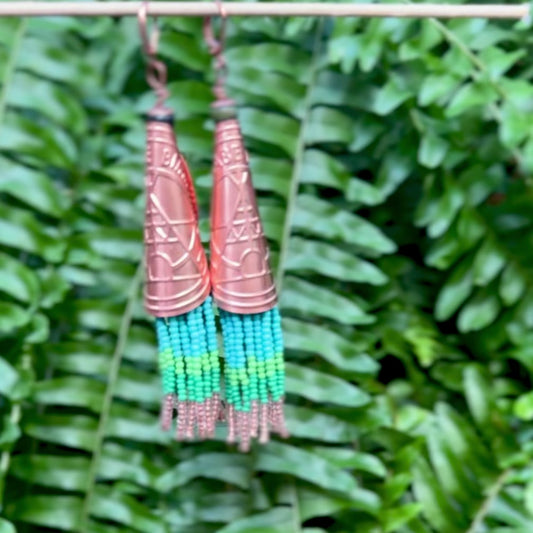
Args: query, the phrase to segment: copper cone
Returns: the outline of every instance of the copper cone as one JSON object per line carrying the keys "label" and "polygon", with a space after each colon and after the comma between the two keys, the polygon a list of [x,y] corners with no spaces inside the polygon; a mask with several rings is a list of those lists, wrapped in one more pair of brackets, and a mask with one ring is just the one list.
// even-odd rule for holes
{"label": "copper cone", "polygon": [[197,224],[196,207],[191,177],[184,159],[178,151],[172,125],[172,116],[166,110],[156,109],[148,118],[147,129],[146,176],[145,249],[146,269],[145,306],[148,312],[158,317],[169,317],[183,314],[199,306],[207,297],[210,291],[210,283],[207,260],[202,245]]}
{"label": "copper cone", "polygon": [[227,118],[217,122],[215,136],[215,150],[213,176],[213,195],[211,211],[211,279],[213,287],[213,296],[218,306],[226,311],[242,314],[250,314],[264,312],[274,307],[277,302],[276,292],[269,264],[269,253],[258,211],[248,160],[239,125],[235,118]]}

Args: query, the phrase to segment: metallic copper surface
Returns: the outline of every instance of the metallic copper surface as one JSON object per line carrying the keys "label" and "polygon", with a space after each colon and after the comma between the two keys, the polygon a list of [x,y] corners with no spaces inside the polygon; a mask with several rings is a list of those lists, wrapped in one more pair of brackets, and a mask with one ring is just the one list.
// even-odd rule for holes
{"label": "metallic copper surface", "polygon": [[148,117],[147,129],[146,177],[145,248],[146,269],[145,306],[148,312],[158,317],[176,316],[187,312],[199,306],[207,297],[210,291],[210,281],[207,261],[200,238],[195,210],[194,195],[190,174],[184,159],[178,151],[172,127],[165,118],[153,115]]}
{"label": "metallic copper surface", "polygon": [[243,314],[261,313],[272,308],[277,304],[277,297],[269,262],[269,253],[258,211],[248,160],[248,156],[244,147],[240,128],[235,118],[223,119],[217,123],[215,135],[215,151],[213,175],[213,194],[211,210],[211,275],[213,296],[218,306],[226,311]]}

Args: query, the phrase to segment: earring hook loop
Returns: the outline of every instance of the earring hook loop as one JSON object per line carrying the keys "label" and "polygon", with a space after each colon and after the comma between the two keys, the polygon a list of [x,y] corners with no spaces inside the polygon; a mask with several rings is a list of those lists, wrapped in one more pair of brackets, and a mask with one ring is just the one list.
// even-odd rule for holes
{"label": "earring hook loop", "polygon": [[220,104],[225,103],[231,103],[226,94],[224,89],[226,70],[226,62],[224,53],[226,34],[227,12],[223,4],[222,0],[215,0],[216,5],[221,22],[219,31],[218,40],[215,36],[213,25],[213,17],[209,16],[204,18],[203,30],[204,38],[210,53],[215,58],[216,83],[214,87],[214,93]]}
{"label": "earring hook loop", "polygon": [[221,22],[221,24],[218,41],[216,37],[215,38],[211,16],[205,17],[203,29],[204,29],[204,38],[208,46],[210,53],[215,57],[220,56],[223,52],[225,42],[226,28],[227,12],[223,4],[222,0],[215,0],[215,2]]}
{"label": "earring hook loop", "polygon": [[159,41],[160,31],[155,18],[154,21],[154,27],[150,35],[148,29],[149,2],[146,0],[141,3],[137,16],[143,52],[146,58],[147,65],[146,68],[146,79],[149,86],[153,89],[157,96],[156,107],[161,107],[164,101],[168,98],[169,94],[166,84],[167,80],[167,69],[165,64],[157,59],[156,55]]}

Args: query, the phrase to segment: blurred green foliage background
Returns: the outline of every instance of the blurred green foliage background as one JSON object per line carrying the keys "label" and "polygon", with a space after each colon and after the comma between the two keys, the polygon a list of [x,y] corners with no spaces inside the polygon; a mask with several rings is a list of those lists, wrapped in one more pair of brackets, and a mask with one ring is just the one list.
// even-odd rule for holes
{"label": "blurred green foliage background", "polygon": [[[141,115],[154,101],[145,81],[136,19],[0,19],[0,469],[1,533],[44,531],[179,533],[531,533],[533,529],[533,391],[533,189],[533,32],[522,24],[479,20],[237,19],[230,21],[227,56],[229,92],[237,99],[281,296],[288,361],[288,419],[293,438],[240,454],[222,441],[181,445],[158,429],[159,382],[152,326],[141,302],[144,128]],[[164,18],[159,52],[167,65],[179,144],[191,164],[202,208],[202,231],[207,240],[213,124],[209,112],[213,74],[198,19]]]}

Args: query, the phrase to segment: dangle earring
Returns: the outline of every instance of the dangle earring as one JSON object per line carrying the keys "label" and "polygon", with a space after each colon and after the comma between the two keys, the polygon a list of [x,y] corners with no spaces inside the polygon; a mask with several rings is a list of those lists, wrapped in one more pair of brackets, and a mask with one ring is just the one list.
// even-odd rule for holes
{"label": "dangle earring", "polygon": [[144,2],[138,14],[139,27],[147,62],[147,82],[157,95],[157,101],[147,115],[146,174],[146,201],[144,234],[146,279],[145,290],[145,306],[148,312],[156,317],[156,327],[159,349],[159,364],[164,394],[161,412],[162,427],[167,430],[171,428],[173,415],[177,411],[177,439],[209,438],[214,435],[215,425],[220,413],[220,370],[215,325],[210,291],[211,287],[207,259],[200,239],[196,198],[190,173],[184,158],[178,149],[173,128],[173,112],[163,104],[168,95],[165,65],[156,59],[157,28],[149,40],[147,33],[147,3]]}
{"label": "dangle earring", "polygon": [[236,113],[234,102],[227,97],[224,86],[226,66],[223,51],[226,15],[218,0],[221,19],[220,42],[214,38],[211,19],[207,17],[204,22],[204,38],[215,60],[216,80],[214,90],[213,116],[216,121],[211,217],[210,266],[213,298],[220,310],[225,360],[225,394],[227,406],[228,442],[239,441],[241,450],[247,451],[253,437],[263,443],[267,442],[271,431],[288,437],[283,414],[284,379],[283,343],[276,291],[269,263],[269,252],[258,210],[248,159]]}

